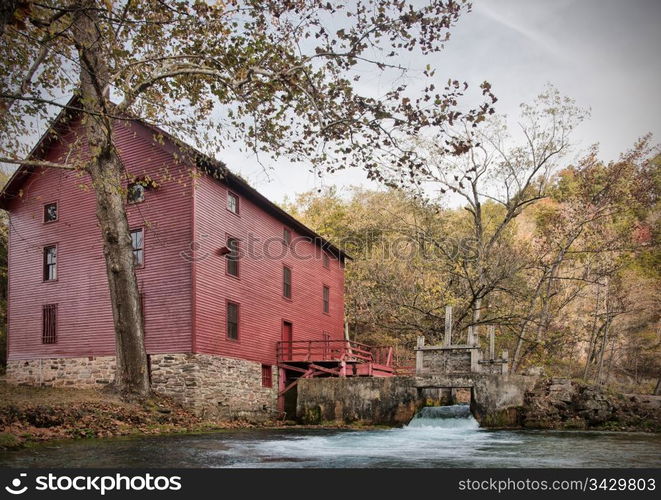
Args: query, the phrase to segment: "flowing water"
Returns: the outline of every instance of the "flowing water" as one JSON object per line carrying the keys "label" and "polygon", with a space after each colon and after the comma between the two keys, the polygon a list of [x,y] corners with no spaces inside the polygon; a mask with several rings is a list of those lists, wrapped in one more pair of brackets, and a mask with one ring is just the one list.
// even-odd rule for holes
{"label": "flowing water", "polygon": [[661,436],[656,434],[601,432],[557,431],[493,431],[481,429],[465,405],[456,405],[447,407],[425,408],[404,428],[376,430],[272,429],[254,429],[206,434],[77,441],[42,445],[33,448],[0,453],[0,467],[229,467],[252,468],[277,467],[363,468],[386,467],[661,467]]}

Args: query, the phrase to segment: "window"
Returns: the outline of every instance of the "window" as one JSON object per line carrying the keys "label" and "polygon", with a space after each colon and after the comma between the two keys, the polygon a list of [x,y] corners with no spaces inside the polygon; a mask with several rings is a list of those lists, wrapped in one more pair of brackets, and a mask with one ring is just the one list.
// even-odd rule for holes
{"label": "window", "polygon": [[227,196],[227,210],[233,213],[238,215],[239,213],[239,199],[237,195],[233,193],[228,191]]}
{"label": "window", "polygon": [[137,267],[144,266],[144,234],[143,229],[130,230],[131,242],[133,250],[134,260],[134,265]]}
{"label": "window", "polygon": [[272,367],[269,365],[262,365],[262,387],[264,387],[271,388],[273,384],[272,379]]}
{"label": "window", "polygon": [[322,255],[322,259],[323,265],[325,268],[329,268],[330,266],[330,260],[328,254],[325,253],[325,251]]}
{"label": "window", "polygon": [[291,244],[292,236],[291,232],[288,228],[284,228],[283,231],[283,238],[284,244],[288,246]]}
{"label": "window", "polygon": [[142,182],[135,182],[129,184],[127,190],[127,203],[131,204],[143,202],[145,199],[146,185]]}
{"label": "window", "polygon": [[227,323],[226,328],[226,334],[228,339],[234,340],[238,340],[238,327],[239,305],[233,302],[227,302],[226,319]]}
{"label": "window", "polygon": [[329,313],[330,309],[330,288],[327,286],[323,286],[323,312],[325,313]]}
{"label": "window", "polygon": [[48,246],[43,248],[43,281],[52,281],[57,279],[57,246]]}
{"label": "window", "polygon": [[290,268],[286,266],[283,266],[283,297],[291,299],[292,295],[292,273]]}
{"label": "window", "polygon": [[54,222],[58,220],[58,214],[57,203],[49,203],[44,205],[44,223]]}
{"label": "window", "polygon": [[226,255],[226,270],[227,274],[235,277],[239,277],[239,243],[238,239],[234,238],[227,238],[227,247],[230,251]]}
{"label": "window", "polygon": [[57,340],[57,304],[49,304],[42,307],[42,344],[55,344]]}

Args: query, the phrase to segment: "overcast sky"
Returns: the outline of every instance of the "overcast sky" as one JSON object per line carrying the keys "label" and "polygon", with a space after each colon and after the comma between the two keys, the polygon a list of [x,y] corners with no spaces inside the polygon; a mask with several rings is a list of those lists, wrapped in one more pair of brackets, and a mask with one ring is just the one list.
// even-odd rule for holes
{"label": "overcast sky", "polygon": [[[485,80],[490,81],[498,98],[497,112],[517,116],[519,102],[532,100],[549,81],[564,94],[574,98],[579,106],[591,108],[591,118],[582,124],[574,135],[578,151],[599,142],[603,160],[614,159],[647,132],[652,132],[657,142],[661,140],[661,0],[473,0],[473,11],[463,17],[452,31],[452,38],[445,51],[436,56],[437,77],[442,81],[451,76],[475,87]],[[367,182],[360,171],[326,175],[321,179],[301,168],[279,163],[275,169],[266,171],[252,159],[236,152],[229,152],[221,158],[233,170],[247,178],[254,186],[273,201],[280,202],[286,196],[334,184],[344,191],[351,185],[376,186]]]}

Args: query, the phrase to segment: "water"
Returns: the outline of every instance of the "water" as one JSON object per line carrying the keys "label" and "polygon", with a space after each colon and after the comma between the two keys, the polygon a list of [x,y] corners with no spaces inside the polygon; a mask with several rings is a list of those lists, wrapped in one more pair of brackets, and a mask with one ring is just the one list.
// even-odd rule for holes
{"label": "water", "polygon": [[470,429],[475,430],[479,428],[477,421],[473,418],[468,405],[455,405],[451,406],[427,407],[421,409],[414,417],[406,428],[411,429],[425,428],[434,430],[440,428],[447,429]]}
{"label": "water", "polygon": [[42,445],[29,449],[0,453],[0,467],[228,467],[251,468],[280,467],[290,468],[319,467],[323,468],[450,467],[661,467],[661,436],[641,433],[526,431],[492,431],[480,429],[466,406],[455,406],[423,409],[407,426],[398,429],[368,430],[280,429],[254,429],[193,435],[87,440]]}

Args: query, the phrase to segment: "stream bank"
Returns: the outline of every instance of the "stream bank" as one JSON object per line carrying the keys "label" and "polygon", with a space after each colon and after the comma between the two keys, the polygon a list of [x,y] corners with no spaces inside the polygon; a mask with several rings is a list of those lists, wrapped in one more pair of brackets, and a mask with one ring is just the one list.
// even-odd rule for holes
{"label": "stream bank", "polygon": [[519,410],[519,421],[522,427],[532,429],[640,431],[649,432],[661,432],[661,396],[630,394],[620,394],[598,385],[589,385],[579,381],[558,377],[539,380],[533,389],[526,394],[523,406]]}
{"label": "stream bank", "polygon": [[[173,434],[255,427],[259,424],[244,421],[226,421],[202,419],[166,397],[155,395],[144,402],[134,403],[123,401],[117,394],[105,390],[18,386],[0,382],[0,448],[11,449],[23,447],[32,443],[64,439],[101,438],[118,436]],[[258,426],[269,426],[269,422]]]}
{"label": "stream bank", "polygon": [[[52,440],[198,433],[248,428],[266,428],[367,429],[382,426],[401,426],[407,424],[417,410],[430,402],[419,398],[417,390],[412,383],[402,388],[389,379],[385,383],[390,389],[385,392],[378,387],[364,387],[355,395],[344,386],[332,394],[332,404],[319,405],[318,401],[304,413],[298,425],[294,422],[272,421],[263,422],[211,420],[200,418],[168,398],[157,395],[142,403],[127,403],[110,391],[8,385],[0,381],[0,449],[12,449]],[[557,430],[596,430],[661,432],[661,396],[623,395],[568,379],[548,378],[539,380],[525,395],[521,404],[505,410],[510,417],[506,425],[482,423],[485,428],[515,428]],[[349,383],[338,379],[326,383],[333,385]],[[368,379],[360,385],[377,383]],[[389,405],[387,396],[398,403]]]}

